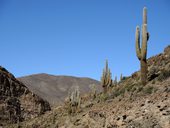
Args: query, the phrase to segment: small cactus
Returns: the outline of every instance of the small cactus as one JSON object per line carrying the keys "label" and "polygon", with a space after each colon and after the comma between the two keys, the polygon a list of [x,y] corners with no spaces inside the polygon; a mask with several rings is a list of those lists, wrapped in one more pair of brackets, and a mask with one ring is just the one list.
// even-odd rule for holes
{"label": "small cactus", "polygon": [[68,103],[69,101],[69,107],[68,105],[69,109],[68,107],[69,111],[68,109],[69,113],[74,113],[78,111],[80,107],[80,102],[81,100],[79,88],[78,86],[73,86],[70,90],[68,94],[68,99],[69,97],[68,101],[69,99]]}
{"label": "small cactus", "polygon": [[147,42],[149,38],[149,33],[147,31],[147,9],[145,6],[143,9],[143,17],[142,32],[142,44],[140,48],[140,29],[138,25],[136,28],[136,53],[138,58],[140,62],[141,68],[141,83],[144,85],[146,85],[147,79]]}
{"label": "small cactus", "polygon": [[94,84],[90,84],[89,87],[91,90],[91,96],[94,100],[97,96],[97,92],[96,85]]}
{"label": "small cactus", "polygon": [[112,77],[110,69],[108,67],[108,62],[106,59],[106,64],[104,70],[103,68],[103,73],[101,79],[101,83],[105,94],[106,92],[107,94],[108,89],[112,86]]}
{"label": "small cactus", "polygon": [[121,82],[123,80],[123,76],[121,72],[120,79]]}
{"label": "small cactus", "polygon": [[117,80],[117,76],[115,76],[114,83],[114,84],[116,87],[118,83]]}

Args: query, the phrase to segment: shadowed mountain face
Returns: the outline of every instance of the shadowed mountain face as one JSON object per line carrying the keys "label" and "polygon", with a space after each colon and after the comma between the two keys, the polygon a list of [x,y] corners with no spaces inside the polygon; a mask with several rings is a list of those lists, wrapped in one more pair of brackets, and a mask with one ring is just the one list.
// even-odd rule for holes
{"label": "shadowed mountain face", "polygon": [[45,99],[52,105],[60,103],[62,103],[67,96],[68,94],[69,89],[73,86],[79,86],[80,91],[81,93],[85,93],[90,92],[90,90],[89,85],[93,84],[97,85],[97,90],[101,90],[100,84],[98,81],[88,78],[81,78],[69,76],[57,76],[46,74],[35,74],[37,75],[32,75],[19,78],[18,79],[22,82],[31,90],[36,94]]}

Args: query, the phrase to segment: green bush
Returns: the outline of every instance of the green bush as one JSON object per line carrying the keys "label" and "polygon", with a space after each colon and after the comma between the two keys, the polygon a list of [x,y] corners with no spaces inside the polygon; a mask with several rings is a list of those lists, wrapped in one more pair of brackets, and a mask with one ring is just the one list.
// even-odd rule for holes
{"label": "green bush", "polygon": [[162,71],[160,75],[158,77],[158,81],[162,81],[168,78],[169,76],[170,78],[170,71],[165,70],[163,71]]}
{"label": "green bush", "polygon": [[125,93],[126,89],[124,88],[120,88],[122,89],[117,89],[113,90],[112,95],[113,98],[119,96],[119,95],[123,95]]}
{"label": "green bush", "polygon": [[144,85],[140,86],[137,88],[137,92],[141,92],[143,90],[143,86]]}
{"label": "green bush", "polygon": [[100,95],[100,99],[98,99],[102,102],[106,101],[108,98],[109,97],[107,93],[103,93]]}
{"label": "green bush", "polygon": [[152,93],[154,89],[154,87],[150,86],[147,87],[143,89],[145,90],[143,90],[145,94],[152,94]]}
{"label": "green bush", "polygon": [[125,88],[128,92],[132,90],[133,89],[135,84],[130,84],[132,85],[127,85]]}

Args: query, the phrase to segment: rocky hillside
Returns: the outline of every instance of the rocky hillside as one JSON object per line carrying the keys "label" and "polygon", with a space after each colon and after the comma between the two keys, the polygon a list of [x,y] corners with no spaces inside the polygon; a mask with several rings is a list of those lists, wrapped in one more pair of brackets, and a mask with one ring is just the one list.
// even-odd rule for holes
{"label": "rocky hillside", "polygon": [[19,81],[10,73],[4,68],[0,66],[0,126],[3,126],[5,123],[5,125],[9,123],[15,123],[33,118],[38,116],[49,110],[50,110],[50,106],[48,102],[44,100],[30,91],[24,84]]}
{"label": "rocky hillside", "polygon": [[25,127],[29,128],[34,127],[39,128],[37,127],[45,128],[49,127],[60,128],[170,128],[170,46],[169,46],[163,51],[165,52],[153,57],[148,59],[148,81],[147,85],[143,86],[140,82],[139,77],[139,72],[134,72],[130,77],[125,77],[119,82],[117,86],[114,86],[108,94],[104,95],[101,93],[97,95],[96,99],[92,99],[91,97],[82,98],[83,102],[81,102],[80,108],[77,113],[69,114],[68,112],[68,108],[67,104],[60,106],[56,108],[50,112],[42,116],[20,124],[21,127]]}
{"label": "rocky hillside", "polygon": [[[45,99],[52,105],[56,104],[63,103],[64,99],[67,97],[69,89],[73,86],[79,86],[81,93],[86,93],[90,91],[89,85],[93,84],[98,85],[100,85],[101,84],[97,81],[93,79],[87,78],[81,78],[69,76],[58,76],[46,74],[35,74],[37,75],[32,75],[19,78],[18,79],[22,82],[31,90],[36,94]],[[101,86],[97,86],[99,90],[101,90]]]}

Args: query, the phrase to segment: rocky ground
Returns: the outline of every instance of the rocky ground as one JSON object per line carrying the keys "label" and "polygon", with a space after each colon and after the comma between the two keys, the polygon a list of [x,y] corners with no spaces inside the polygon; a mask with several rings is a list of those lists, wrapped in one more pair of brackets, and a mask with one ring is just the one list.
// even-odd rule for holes
{"label": "rocky ground", "polygon": [[148,59],[148,82],[146,86],[142,86],[140,82],[140,72],[134,72],[130,77],[125,77],[116,85],[112,87],[107,95],[100,94],[94,99],[88,95],[82,97],[80,109],[78,109],[76,113],[69,114],[68,109],[67,102],[65,105],[59,106],[55,108],[51,111],[43,115],[33,119],[22,122],[16,125],[8,125],[8,128],[13,127],[18,127],[18,126],[26,128],[48,128],[46,127],[53,128],[170,128],[170,46],[164,49],[164,52],[156,56],[152,57]]}

